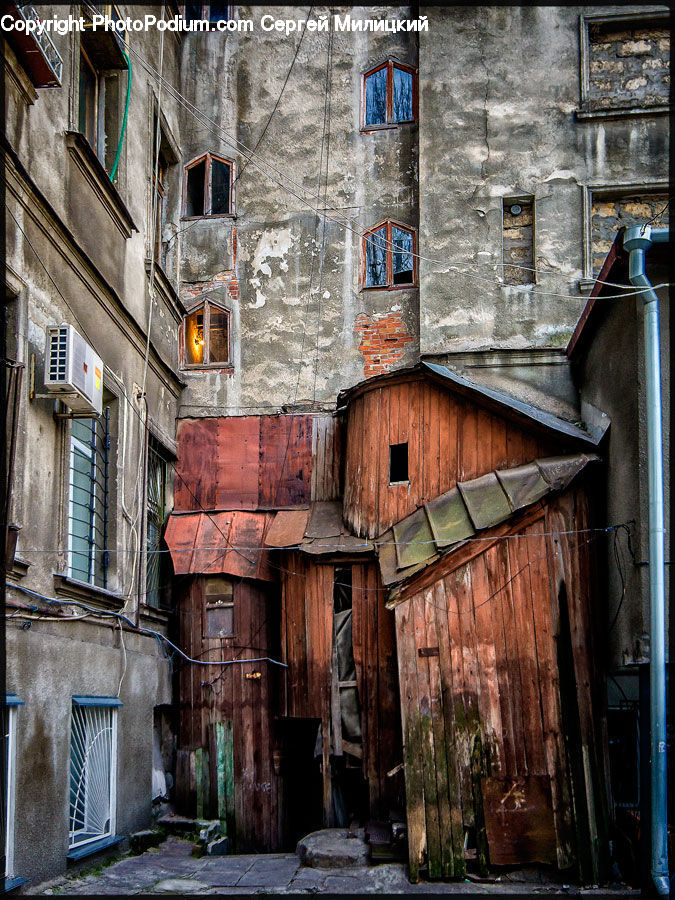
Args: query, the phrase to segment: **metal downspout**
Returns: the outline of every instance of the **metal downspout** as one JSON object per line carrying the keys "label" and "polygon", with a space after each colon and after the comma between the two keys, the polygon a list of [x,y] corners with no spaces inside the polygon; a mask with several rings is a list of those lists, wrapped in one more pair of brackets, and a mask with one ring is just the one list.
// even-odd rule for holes
{"label": "metal downspout", "polygon": [[652,229],[647,225],[628,226],[624,235],[624,247],[629,253],[629,280],[636,288],[643,288],[643,309],[647,427],[649,518],[650,647],[651,844],[651,877],[659,895],[669,896],[669,882],[667,840],[667,781],[665,637],[664,520],[661,377],[659,322],[659,300],[645,273],[645,250],[654,242],[668,242],[668,229]]}

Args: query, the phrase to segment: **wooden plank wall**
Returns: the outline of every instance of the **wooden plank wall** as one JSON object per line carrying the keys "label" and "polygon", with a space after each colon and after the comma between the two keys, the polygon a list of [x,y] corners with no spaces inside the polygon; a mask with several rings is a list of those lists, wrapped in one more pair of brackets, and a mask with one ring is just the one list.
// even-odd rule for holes
{"label": "wooden plank wall", "polygon": [[[523,828],[519,862],[544,861],[568,867],[575,859],[574,825],[562,727],[556,643],[559,583],[564,582],[568,591],[579,712],[583,737],[582,757],[595,761],[587,766],[591,789],[586,808],[593,833],[602,783],[590,684],[592,655],[588,548],[578,535],[558,535],[555,548],[546,532],[564,532],[587,527],[584,494],[577,490],[509,538],[475,546],[472,557],[466,549],[457,568],[395,607],[400,689],[405,749],[407,806],[411,876],[415,879],[426,859],[430,878],[455,877],[464,871],[463,829],[474,828],[479,860],[506,863],[501,846],[488,847],[490,809],[483,807],[482,792],[503,784],[503,796],[516,782],[524,794],[550,795],[550,809],[531,809],[538,827],[520,810],[509,822],[510,830]],[[552,843],[546,839],[546,828],[555,837]]]}
{"label": "wooden plank wall", "polygon": [[[353,603],[352,639],[356,667],[363,736],[363,775],[368,780],[371,817],[387,816],[390,809],[403,809],[403,785],[401,774],[387,778],[387,773],[402,761],[402,753],[393,614],[384,607],[385,595],[375,563],[352,565]],[[331,709],[331,664],[334,568],[332,564],[316,563],[297,553],[286,557],[282,579],[282,658],[289,666],[285,681],[283,708],[289,717],[314,717],[322,720],[323,734],[328,731]]]}
{"label": "wooden plank wall", "polygon": [[[360,536],[375,537],[424,503],[449,490],[459,481],[472,479],[500,467],[512,467],[560,451],[545,439],[534,436],[513,423],[423,379],[407,380],[375,388],[353,400],[348,411],[344,498],[345,521]],[[389,484],[389,445],[408,441],[409,484]]]}
{"label": "wooden plank wall", "polygon": [[[273,752],[278,744],[274,728],[274,715],[278,709],[279,667],[261,662],[208,667],[186,664],[181,667],[179,678],[180,704],[179,765],[176,784],[180,786],[179,806],[182,813],[216,818],[223,811],[237,852],[276,850],[282,847],[279,800],[279,777],[274,773]],[[204,638],[204,578],[196,577],[184,594],[180,607],[180,645],[189,656],[205,660],[244,659],[269,655],[278,659],[278,601],[269,587],[243,578],[234,586],[234,638]],[[260,678],[245,677],[259,671]]]}

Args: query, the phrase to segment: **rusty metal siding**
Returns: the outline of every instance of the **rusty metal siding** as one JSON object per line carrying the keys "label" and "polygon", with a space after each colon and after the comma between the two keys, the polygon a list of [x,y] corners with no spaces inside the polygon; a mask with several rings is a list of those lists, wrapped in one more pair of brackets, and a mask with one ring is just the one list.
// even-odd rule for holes
{"label": "rusty metal siding", "polygon": [[[525,516],[511,530],[520,537],[496,540],[457,552],[458,566],[410,593],[395,609],[406,770],[406,785],[411,875],[416,878],[426,855],[431,877],[458,876],[464,869],[464,827],[475,827],[479,861],[499,864],[541,861],[565,866],[573,863],[574,817],[591,823],[584,839],[597,857],[598,804],[603,792],[597,721],[590,692],[593,645],[589,605],[590,559],[585,534],[544,535],[550,531],[567,532],[587,527],[584,491],[578,489]],[[579,755],[588,787],[573,807],[564,745],[557,656],[558,598],[561,583],[567,590],[582,747],[571,749]],[[513,805],[508,799],[518,790],[523,802]],[[503,832],[511,836],[507,845],[498,838]],[[500,784],[505,790],[495,799]]]}
{"label": "rusty metal siding", "polygon": [[258,509],[306,506],[312,497],[312,491],[328,499],[334,499],[339,489],[339,444],[332,416],[316,417],[308,415],[279,415],[190,419],[180,420],[178,424],[178,460],[176,466],[175,511]]}
{"label": "rusty metal siding", "polygon": [[[459,481],[468,481],[495,469],[510,468],[557,451],[549,440],[528,433],[521,427],[492,411],[488,411],[414,374],[396,381],[390,381],[356,396],[350,403],[347,415],[347,437],[344,497],[344,514],[347,525],[360,537],[375,537],[424,503],[449,490]],[[408,483],[389,484],[389,445],[408,442]]]}

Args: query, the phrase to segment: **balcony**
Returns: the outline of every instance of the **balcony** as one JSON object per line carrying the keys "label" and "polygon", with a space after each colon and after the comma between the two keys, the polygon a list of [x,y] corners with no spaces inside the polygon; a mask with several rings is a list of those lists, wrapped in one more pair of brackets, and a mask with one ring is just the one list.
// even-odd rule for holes
{"label": "balcony", "polygon": [[[35,32],[29,34],[24,31],[11,30],[6,36],[35,88],[61,87],[63,60],[49,34],[45,32],[39,35]],[[40,22],[40,17],[32,5],[10,3],[6,12],[16,21],[31,22]]]}

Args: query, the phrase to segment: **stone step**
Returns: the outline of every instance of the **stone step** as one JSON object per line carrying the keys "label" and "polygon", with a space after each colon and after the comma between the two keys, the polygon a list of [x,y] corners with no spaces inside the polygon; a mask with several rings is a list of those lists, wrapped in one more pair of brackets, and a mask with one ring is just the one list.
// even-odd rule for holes
{"label": "stone step", "polygon": [[368,864],[370,849],[364,839],[363,830],[359,829],[352,837],[346,828],[340,829],[324,829],[311,833],[300,840],[295,851],[303,864],[308,867],[333,869],[355,866],[364,866]]}

